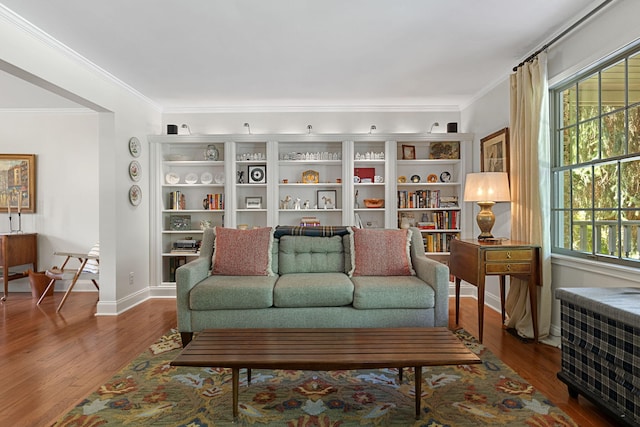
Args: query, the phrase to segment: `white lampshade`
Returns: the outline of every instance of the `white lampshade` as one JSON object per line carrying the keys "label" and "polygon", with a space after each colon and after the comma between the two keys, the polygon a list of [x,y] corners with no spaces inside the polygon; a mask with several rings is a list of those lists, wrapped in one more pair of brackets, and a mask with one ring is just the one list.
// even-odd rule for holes
{"label": "white lampshade", "polygon": [[483,172],[479,173],[471,173],[466,175],[466,179],[464,195],[464,200],[469,202],[474,201],[478,202],[481,201],[504,202],[511,200],[507,173],[503,172]]}

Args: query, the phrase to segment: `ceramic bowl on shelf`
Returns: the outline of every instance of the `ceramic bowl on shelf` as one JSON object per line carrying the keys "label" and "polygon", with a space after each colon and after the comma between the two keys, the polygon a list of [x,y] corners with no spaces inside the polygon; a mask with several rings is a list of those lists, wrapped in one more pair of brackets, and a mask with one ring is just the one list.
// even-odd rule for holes
{"label": "ceramic bowl on shelf", "polygon": [[372,199],[365,199],[363,200],[365,207],[370,208],[382,208],[384,205],[384,199],[380,199],[374,198]]}

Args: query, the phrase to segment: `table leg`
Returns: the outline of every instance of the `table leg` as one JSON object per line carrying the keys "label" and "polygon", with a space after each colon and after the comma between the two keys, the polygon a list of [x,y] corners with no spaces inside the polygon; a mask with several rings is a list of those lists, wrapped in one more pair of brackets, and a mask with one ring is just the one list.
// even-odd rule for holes
{"label": "table leg", "polygon": [[233,407],[233,416],[234,422],[237,421],[239,412],[239,407],[238,409],[239,403],[239,368],[232,368],[232,385]]}
{"label": "table leg", "polygon": [[459,305],[460,295],[461,279],[457,277],[455,277],[455,322],[457,326],[459,322]]}
{"label": "table leg", "polygon": [[418,420],[420,419],[421,411],[421,400],[422,378],[422,366],[414,366],[415,376],[415,419]]}
{"label": "table leg", "polygon": [[502,326],[504,326],[505,320],[505,293],[506,291],[505,278],[504,274],[499,276],[500,284],[500,294],[501,308],[501,312]]}
{"label": "table leg", "polygon": [[479,338],[479,342],[482,343],[483,339],[483,325],[484,315],[485,293],[485,287],[484,278],[482,278],[477,285],[477,290],[478,318]]}
{"label": "table leg", "polygon": [[538,343],[538,330],[537,307],[537,285],[535,281],[531,278],[529,278],[528,283],[530,303],[532,321],[533,325],[534,338],[534,342]]}

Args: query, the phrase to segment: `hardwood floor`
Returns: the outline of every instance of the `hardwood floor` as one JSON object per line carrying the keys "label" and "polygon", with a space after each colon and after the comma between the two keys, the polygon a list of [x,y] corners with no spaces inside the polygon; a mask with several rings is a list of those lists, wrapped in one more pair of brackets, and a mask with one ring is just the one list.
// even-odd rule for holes
{"label": "hardwood floor", "polygon": [[[116,317],[94,317],[97,293],[73,293],[59,315],[54,312],[62,294],[56,293],[54,298],[47,298],[39,308],[28,293],[11,293],[8,301],[0,305],[0,372],[2,372],[0,425],[47,426],[70,409],[148,347],[160,335],[176,325],[175,303],[173,299],[150,300]],[[543,344],[524,343],[501,328],[499,314],[488,308],[485,313],[484,345],[574,419],[582,427],[602,427],[615,425],[596,407],[581,397],[577,400],[569,398],[566,386],[555,377],[560,365],[560,350]],[[461,302],[460,326],[477,336],[476,300],[464,297]],[[454,311],[450,309],[450,325],[454,327]]]}

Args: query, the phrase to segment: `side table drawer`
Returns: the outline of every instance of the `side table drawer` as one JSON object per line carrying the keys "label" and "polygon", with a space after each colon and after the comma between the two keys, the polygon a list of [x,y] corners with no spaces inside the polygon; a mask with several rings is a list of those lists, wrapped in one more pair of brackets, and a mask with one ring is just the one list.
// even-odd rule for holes
{"label": "side table drawer", "polygon": [[492,262],[526,261],[530,261],[533,259],[534,251],[530,249],[518,249],[512,250],[506,249],[504,250],[489,250],[485,251],[485,260],[488,262]]}
{"label": "side table drawer", "polygon": [[515,274],[513,273],[522,274],[527,274],[531,273],[531,263],[516,263],[502,262],[500,263],[487,263],[485,267],[485,274]]}

